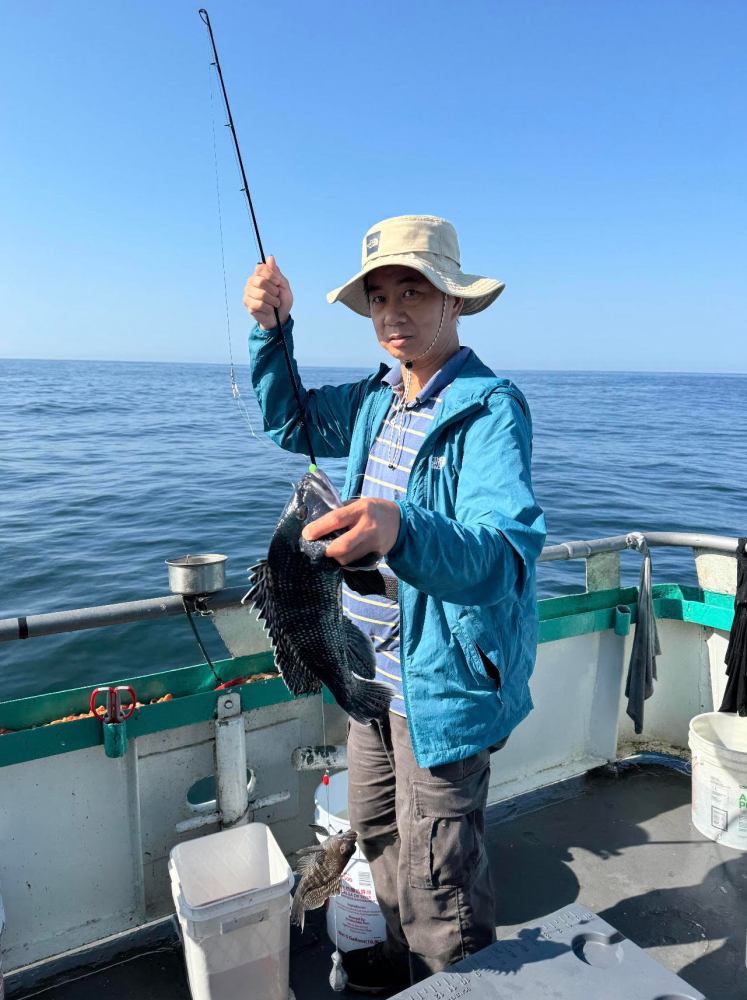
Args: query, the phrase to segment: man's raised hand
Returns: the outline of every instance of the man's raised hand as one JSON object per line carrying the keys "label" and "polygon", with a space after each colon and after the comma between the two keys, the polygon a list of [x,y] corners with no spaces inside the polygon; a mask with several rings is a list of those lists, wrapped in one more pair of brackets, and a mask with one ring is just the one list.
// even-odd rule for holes
{"label": "man's raised hand", "polygon": [[274,256],[270,255],[266,264],[258,264],[254,272],[247,280],[244,291],[243,304],[260,327],[265,330],[273,329],[276,325],[274,309],[278,309],[281,325],[285,324],[290,314],[293,302],[293,297],[289,283],[276,264]]}

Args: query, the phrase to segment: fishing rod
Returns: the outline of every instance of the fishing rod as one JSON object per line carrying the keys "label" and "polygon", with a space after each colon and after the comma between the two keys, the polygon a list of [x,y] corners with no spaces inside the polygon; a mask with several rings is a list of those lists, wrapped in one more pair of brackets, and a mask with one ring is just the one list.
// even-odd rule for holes
{"label": "fishing rod", "polygon": [[[198,12],[201,19],[208,29],[209,37],[228,119],[227,124],[230,130],[234,145],[242,181],[242,190],[246,196],[258,249],[262,265],[266,263],[266,259],[239,145],[211,24],[207,9],[201,8]],[[279,334],[292,387],[299,414],[300,423],[305,437],[310,463],[310,471],[316,471],[316,462],[310,435],[304,414],[299,387],[294,374],[289,350],[282,328],[278,308],[273,306],[274,317]]]}

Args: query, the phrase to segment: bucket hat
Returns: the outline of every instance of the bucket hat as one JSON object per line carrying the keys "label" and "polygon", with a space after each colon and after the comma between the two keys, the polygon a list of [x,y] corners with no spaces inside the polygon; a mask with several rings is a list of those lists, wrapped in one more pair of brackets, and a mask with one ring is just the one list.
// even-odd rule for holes
{"label": "bucket hat", "polygon": [[339,300],[358,314],[370,317],[370,308],[363,279],[375,269],[390,265],[406,266],[418,271],[432,284],[444,293],[463,299],[462,315],[475,314],[487,308],[503,291],[505,284],[494,279],[461,272],[458,238],[454,226],[443,218],[425,215],[404,215],[383,220],[370,228],[363,238],[361,269],[343,285],[327,294],[327,301],[331,304]]}

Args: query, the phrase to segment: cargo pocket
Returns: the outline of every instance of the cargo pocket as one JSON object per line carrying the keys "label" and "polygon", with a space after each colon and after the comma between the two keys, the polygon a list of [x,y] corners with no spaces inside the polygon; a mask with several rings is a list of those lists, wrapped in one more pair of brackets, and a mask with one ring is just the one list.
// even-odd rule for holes
{"label": "cargo pocket", "polygon": [[469,886],[480,867],[478,863],[483,849],[484,827],[484,814],[489,777],[489,764],[449,787],[415,781],[411,790],[411,824],[408,881],[411,887],[430,889],[464,887]]}

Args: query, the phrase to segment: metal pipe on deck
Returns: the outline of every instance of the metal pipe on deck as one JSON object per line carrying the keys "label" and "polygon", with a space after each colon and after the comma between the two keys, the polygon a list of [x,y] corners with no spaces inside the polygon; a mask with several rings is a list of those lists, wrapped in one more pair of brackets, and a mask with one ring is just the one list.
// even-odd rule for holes
{"label": "metal pipe on deck", "polygon": [[222,829],[247,824],[249,795],[246,778],[247,772],[247,758],[244,725],[240,696],[234,693],[220,696],[218,700],[214,742],[216,802]]}

